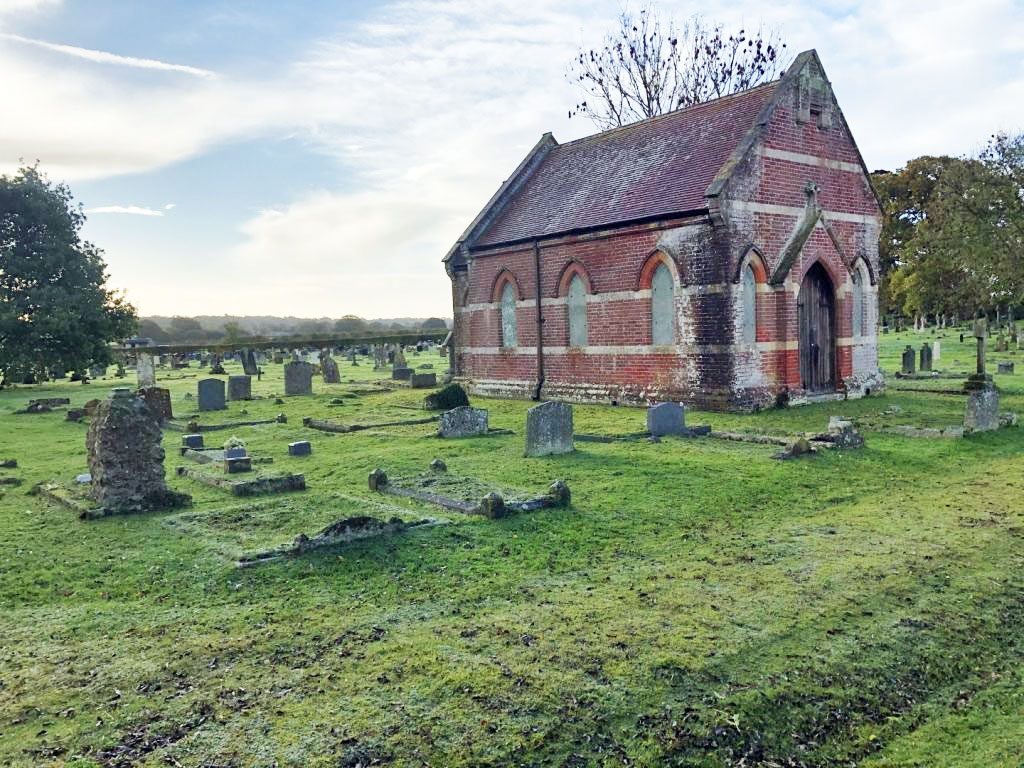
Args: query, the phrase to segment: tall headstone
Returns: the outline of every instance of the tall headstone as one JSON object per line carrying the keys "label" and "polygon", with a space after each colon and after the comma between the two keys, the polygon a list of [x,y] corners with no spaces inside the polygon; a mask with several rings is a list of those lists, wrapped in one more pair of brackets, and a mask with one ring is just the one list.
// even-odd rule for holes
{"label": "tall headstone", "polygon": [[145,387],[138,390],[138,396],[146,402],[157,421],[161,423],[173,418],[170,390],[157,387]]}
{"label": "tall headstone", "polygon": [[137,354],[136,365],[138,384],[139,388],[150,387],[155,386],[156,382],[155,366],[153,355],[147,352],[139,351]]}
{"label": "tall headstone", "polygon": [[402,345],[397,345],[392,362],[395,367],[407,367],[407,362]]}
{"label": "tall headstone", "polygon": [[198,404],[199,411],[207,411],[222,410],[226,408],[225,393],[225,382],[219,379],[204,379],[197,382]]}
{"label": "tall headstone", "polygon": [[939,340],[932,341],[932,363],[940,361],[941,357],[941,344]]}
{"label": "tall headstone", "polygon": [[222,359],[222,355],[219,353],[211,353],[210,362],[210,369],[209,373],[215,375],[224,375],[226,372],[223,366]]}
{"label": "tall headstone", "polygon": [[252,400],[251,379],[251,375],[233,375],[228,377],[227,384],[227,389],[228,399],[232,401],[247,400]]}
{"label": "tall headstone", "polygon": [[902,354],[902,374],[912,374],[915,372],[916,354],[912,346],[907,345]]}
{"label": "tall headstone", "polygon": [[248,376],[254,376],[258,375],[258,366],[255,354],[252,349],[243,349],[241,352],[241,358],[244,374]]}
{"label": "tall headstone", "polygon": [[285,395],[312,395],[312,379],[314,366],[304,361],[295,361],[284,364]]}
{"label": "tall headstone", "polygon": [[977,347],[976,352],[976,375],[982,377],[986,376],[986,365],[985,356],[987,335],[988,337],[987,320],[985,317],[978,317],[974,324],[974,335]]}
{"label": "tall headstone", "polygon": [[573,420],[572,405],[554,401],[544,403],[527,410],[525,456],[534,457],[567,453],[574,451],[573,436]]}
{"label": "tall headstone", "polygon": [[92,486],[90,495],[105,509],[111,512],[138,512],[176,507],[188,503],[190,497],[167,489],[164,476],[164,453],[159,425],[149,406],[126,389],[115,389],[109,398],[98,403],[87,434],[87,454]]}
{"label": "tall headstone", "polygon": [[647,430],[652,436],[675,435],[686,434],[685,419],[685,407],[680,403],[665,402],[649,407],[647,411]]}
{"label": "tall headstone", "polygon": [[920,351],[920,366],[919,368],[921,372],[931,372],[932,368],[932,346],[926,342],[922,344]]}
{"label": "tall headstone", "polygon": [[986,386],[969,391],[965,409],[964,428],[965,432],[975,432],[995,430],[999,428],[999,409],[1000,399],[998,390],[990,383]]}
{"label": "tall headstone", "polygon": [[336,361],[330,355],[325,353],[320,358],[323,379],[326,384],[337,384],[341,382],[340,373]]}

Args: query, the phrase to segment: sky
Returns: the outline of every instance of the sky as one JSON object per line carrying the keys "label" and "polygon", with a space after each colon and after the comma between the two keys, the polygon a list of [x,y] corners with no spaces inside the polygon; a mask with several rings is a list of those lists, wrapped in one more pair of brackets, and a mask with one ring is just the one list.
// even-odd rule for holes
{"label": "sky", "polygon": [[[378,3],[311,0],[0,0],[0,174],[37,159],[50,180],[66,182],[88,215],[83,235],[104,250],[112,287],[122,290],[142,315],[257,314],[308,317],[450,317],[451,289],[440,260],[477,212],[545,130],[564,142],[596,131],[585,118],[567,116],[579,95],[564,74],[577,49],[599,45],[623,6],[620,0],[406,0]],[[660,14],[683,20],[696,12],[730,27],[775,28],[787,44],[787,56],[816,47],[869,168],[895,169],[917,155],[975,153],[996,130],[1024,130],[1024,3],[1019,0],[883,0],[661,1]]]}

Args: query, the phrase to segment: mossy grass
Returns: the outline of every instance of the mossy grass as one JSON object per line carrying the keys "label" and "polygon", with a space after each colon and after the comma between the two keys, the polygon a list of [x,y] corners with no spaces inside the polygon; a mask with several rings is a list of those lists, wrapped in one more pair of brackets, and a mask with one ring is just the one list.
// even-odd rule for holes
{"label": "mossy grass", "polygon": [[[885,424],[948,425],[963,420],[962,398],[909,392],[753,414],[689,413],[688,420],[724,429],[783,434],[823,430],[830,414],[868,421],[867,448],[776,463],[771,446],[698,439],[579,444],[573,455],[522,459],[524,418],[530,403],[471,398],[506,435],[441,442],[427,424],[331,435],[302,428],[302,417],[339,418],[331,401],[360,386],[314,382],[314,397],[283,397],[281,366],[266,365],[267,375],[252,387],[258,399],[197,416],[201,424],[288,416],[288,422],[233,429],[255,456],[273,456],[275,470],[305,473],[308,491],[247,501],[174,475],[182,433],[165,431],[168,484],[193,496],[191,509],[83,521],[25,492],[38,481],[70,481],[85,468],[85,424],[66,422],[62,412],[15,416],[29,398],[68,395],[74,408],[122,383],[113,379],[82,385],[64,382],[0,391],[0,458],[16,458],[21,485],[0,488],[0,763],[15,766],[340,766],[376,761],[389,765],[1018,766],[1024,758],[1024,458],[1024,430],[1012,428],[958,440],[922,440],[877,432]],[[544,489],[556,477],[570,483],[574,506],[492,520],[450,514],[449,522],[239,571],[238,555],[284,544],[340,518],[363,514],[412,520],[441,516],[437,508],[368,491],[367,474],[377,465],[399,476],[420,474],[439,456],[451,473],[509,488]],[[399,389],[345,399],[345,422],[374,423],[406,419],[425,392]],[[574,411],[577,431],[620,435],[644,429],[643,410],[590,404]],[[935,367],[972,370],[973,341],[950,329]],[[196,378],[167,381],[178,418],[194,415]],[[908,333],[881,336],[883,366],[892,375],[904,345],[933,337]],[[996,377],[1006,410],[1024,410],[1024,374]],[[364,360],[357,368],[338,358],[343,378],[386,379]],[[304,438],[315,444],[312,457],[288,457],[287,444]],[[444,360],[426,354],[408,357],[411,366]]]}

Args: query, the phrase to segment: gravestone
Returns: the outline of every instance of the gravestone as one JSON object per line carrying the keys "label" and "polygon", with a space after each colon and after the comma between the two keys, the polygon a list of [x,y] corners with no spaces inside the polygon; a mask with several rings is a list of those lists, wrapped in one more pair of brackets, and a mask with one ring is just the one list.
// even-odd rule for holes
{"label": "gravestone", "polygon": [[292,361],[284,365],[285,395],[312,395],[312,389],[313,365],[304,361]]}
{"label": "gravestone", "polygon": [[964,430],[972,432],[991,431],[999,428],[999,408],[1000,400],[998,390],[990,384],[988,386],[969,391],[964,420]]}
{"label": "gravestone", "polygon": [[283,354],[279,351],[275,350],[272,356],[272,362],[275,364],[281,364],[284,362],[284,358]]}
{"label": "gravestone", "polygon": [[228,399],[232,401],[247,400],[252,400],[251,385],[251,375],[233,375],[228,377],[227,384]]}
{"label": "gravestone", "polygon": [[1014,374],[1015,367],[1014,362],[1010,361],[1000,361],[997,365],[997,373],[1006,375],[1009,374]]}
{"label": "gravestone", "polygon": [[156,381],[155,367],[153,357],[150,353],[140,351],[137,355],[136,366],[138,388],[150,387],[155,386]]}
{"label": "gravestone", "polygon": [[107,374],[107,366],[96,365],[90,368],[89,371],[89,378],[94,379],[104,378]]}
{"label": "gravestone", "polygon": [[920,349],[920,372],[931,372],[932,368],[932,350],[931,345],[925,342]]}
{"label": "gravestone", "polygon": [[394,356],[392,362],[395,367],[406,367],[407,363],[403,349],[400,344],[394,353]]}
{"label": "gravestone", "polygon": [[200,449],[204,447],[204,436],[201,434],[188,434],[182,436],[182,447],[193,449]]}
{"label": "gravestone", "polygon": [[254,376],[258,375],[259,371],[254,351],[251,349],[243,349],[241,353],[241,358],[244,374],[248,376]]}
{"label": "gravestone", "polygon": [[686,434],[685,419],[685,407],[680,403],[665,402],[649,407],[647,411],[647,430],[652,436],[675,435]]}
{"label": "gravestone", "polygon": [[145,387],[139,389],[137,394],[144,400],[159,423],[173,418],[170,390],[157,387]]}
{"label": "gravestone", "polygon": [[932,362],[935,363],[941,359],[941,346],[940,341],[936,340],[932,342]]}
{"label": "gravestone", "polygon": [[164,453],[159,425],[148,405],[126,389],[114,389],[109,399],[100,401],[88,430],[86,443],[92,496],[104,509],[113,512],[140,512],[181,506],[190,500],[188,496],[168,490],[164,477]]}
{"label": "gravestone", "polygon": [[410,384],[413,389],[420,388],[429,388],[437,386],[436,375],[434,372],[422,373],[417,373],[413,372],[410,377]]}
{"label": "gravestone", "polygon": [[322,375],[324,382],[328,384],[336,384],[341,383],[340,373],[336,361],[328,353],[321,358]]}
{"label": "gravestone", "polygon": [[413,369],[408,367],[394,367],[392,371],[392,380],[409,381],[413,373]]}
{"label": "gravestone", "polygon": [[852,422],[842,417],[835,416],[831,416],[828,425],[828,434],[833,444],[839,448],[860,448],[864,446],[865,442],[863,437]]}
{"label": "gravestone", "polygon": [[310,441],[297,441],[288,444],[288,454],[291,456],[306,456],[312,453]]}
{"label": "gravestone", "polygon": [[901,370],[903,374],[912,374],[915,372],[916,354],[912,346],[907,345],[902,354],[902,368]]}
{"label": "gravestone", "polygon": [[488,431],[488,411],[467,406],[461,406],[445,412],[441,415],[438,430],[438,435],[443,438],[456,438],[486,435]]}
{"label": "gravestone", "polygon": [[209,373],[215,375],[225,375],[226,373],[222,363],[222,356],[218,353],[211,353],[210,364],[210,369]]}
{"label": "gravestone", "polygon": [[198,407],[199,411],[207,411],[222,410],[226,408],[225,393],[225,383],[219,379],[202,379],[197,384],[197,393]]}
{"label": "gravestone", "polygon": [[572,406],[566,403],[550,401],[527,410],[525,456],[532,457],[567,453],[574,451],[573,438],[573,419]]}

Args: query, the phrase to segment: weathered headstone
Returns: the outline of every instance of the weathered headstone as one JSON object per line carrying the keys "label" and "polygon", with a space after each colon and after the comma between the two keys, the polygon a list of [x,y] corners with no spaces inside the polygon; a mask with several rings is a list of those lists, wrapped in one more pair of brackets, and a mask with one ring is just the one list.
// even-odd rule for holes
{"label": "weathered headstone", "polygon": [[674,435],[686,434],[685,419],[685,407],[680,403],[665,402],[649,407],[647,411],[647,431],[653,436]]}
{"label": "weathered headstone", "polygon": [[252,400],[251,383],[251,375],[233,375],[228,377],[227,384],[228,399],[232,401],[248,400]]}
{"label": "weathered headstone", "polygon": [[386,350],[384,345],[377,345],[373,346],[374,370],[381,370],[385,368],[387,363]]}
{"label": "weathered headstone", "polygon": [[137,353],[136,365],[138,384],[139,388],[155,386],[156,380],[155,367],[153,357],[150,353],[141,351]]}
{"label": "weathered headstone", "polygon": [[997,365],[997,373],[1005,375],[1014,374],[1015,365],[1013,361],[1000,361]]}
{"label": "weathered headstone", "polygon": [[982,377],[986,375],[985,349],[986,341],[988,335],[987,328],[987,319],[984,317],[979,317],[974,324],[974,336],[976,340],[977,347],[976,356],[976,374]]}
{"label": "weathered headstone", "polygon": [[241,353],[241,358],[244,374],[248,376],[257,376],[259,371],[254,351],[251,349],[243,349]]}
{"label": "weathered headstone", "polygon": [[321,357],[321,362],[322,374],[324,382],[328,384],[337,384],[341,382],[340,373],[336,361],[328,354]]}
{"label": "weathered headstone", "polygon": [[429,388],[437,386],[436,374],[434,372],[422,373],[417,373],[413,372],[410,377],[410,384],[413,389],[420,388]]}
{"label": "weathered headstone", "polygon": [[405,355],[402,347],[400,344],[395,350],[392,362],[395,367],[406,367],[407,363]]}
{"label": "weathered headstone", "polygon": [[860,448],[864,446],[865,442],[863,437],[852,422],[841,417],[831,416],[829,420],[828,429],[828,433],[831,440],[834,445],[839,448]]}
{"label": "weathered headstone", "polygon": [[902,367],[901,372],[904,374],[912,374],[915,372],[916,354],[913,347],[908,344],[902,354]]}
{"label": "weathered headstone", "polygon": [[222,410],[226,408],[225,393],[225,386],[224,381],[217,379],[202,379],[197,384],[197,393],[198,409],[201,411],[207,411]]}
{"label": "weathered headstone", "polygon": [[138,390],[138,396],[144,400],[151,410],[155,418],[160,422],[166,421],[173,418],[170,390],[157,387],[145,387]]}
{"label": "weathered headstone", "polygon": [[931,372],[932,368],[932,349],[929,343],[926,342],[922,344],[920,351],[920,372]]}
{"label": "weathered headstone", "polygon": [[204,447],[204,436],[201,434],[187,434],[182,437],[182,447],[193,449],[200,449]]}
{"label": "weathered headstone", "polygon": [[395,366],[392,371],[392,379],[394,380],[409,381],[413,373],[413,369],[408,367],[401,366]]}
{"label": "weathered headstone", "polygon": [[105,509],[112,512],[139,512],[181,506],[189,501],[189,497],[167,489],[164,477],[164,453],[159,425],[147,404],[127,389],[115,389],[109,398],[99,403],[87,434],[88,465],[92,484],[92,497]]}
{"label": "weathered headstone", "polygon": [[284,365],[285,395],[312,395],[312,381],[314,366],[304,361],[292,361]]}
{"label": "weathered headstone", "polygon": [[991,385],[969,391],[965,410],[964,427],[965,431],[976,432],[995,430],[999,428],[999,407],[1000,399],[998,390]]}
{"label": "weathered headstone", "polygon": [[533,457],[572,452],[574,448],[573,439],[573,419],[572,406],[566,403],[552,402],[543,403],[528,410],[527,414],[525,456]]}
{"label": "weathered headstone", "polygon": [[210,369],[209,373],[215,375],[225,375],[226,373],[222,361],[222,355],[219,353],[211,353],[210,365]]}
{"label": "weathered headstone", "polygon": [[488,431],[488,411],[467,406],[461,406],[445,412],[440,416],[438,435],[443,438],[456,438],[486,435]]}
{"label": "weathered headstone", "polygon": [[941,344],[939,340],[932,341],[932,363],[939,361],[941,358]]}

